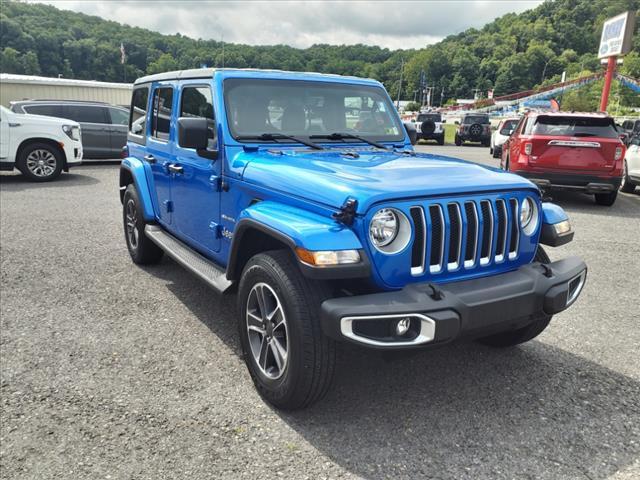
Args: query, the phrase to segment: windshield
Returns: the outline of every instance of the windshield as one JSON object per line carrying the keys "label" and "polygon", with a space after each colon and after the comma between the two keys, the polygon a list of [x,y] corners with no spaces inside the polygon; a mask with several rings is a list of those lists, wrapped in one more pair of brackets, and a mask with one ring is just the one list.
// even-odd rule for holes
{"label": "windshield", "polygon": [[[226,111],[230,130],[234,138],[260,136],[265,133],[286,135],[307,139],[311,136],[328,135],[339,132],[352,134],[376,141],[403,141],[404,131],[398,119],[397,115],[384,90],[378,87],[338,83],[260,79],[227,79],[224,85]],[[343,138],[335,137],[323,141],[344,141]]]}
{"label": "windshield", "polygon": [[503,124],[501,128],[499,133],[502,135],[509,136],[515,128],[519,121],[520,120],[506,120]]}
{"label": "windshield", "polygon": [[546,116],[538,116],[536,122],[531,126],[528,125],[526,134],[531,134],[555,136],[563,136],[586,137],[591,136],[609,138],[618,138],[618,133],[612,118],[602,117],[585,117],[563,116]]}
{"label": "windshield", "polygon": [[488,116],[482,115],[471,115],[465,117],[463,123],[466,124],[473,124],[477,123],[482,124],[488,124],[490,123],[489,118]]}
{"label": "windshield", "polygon": [[429,120],[435,122],[441,122],[441,114],[419,114],[417,117],[417,122],[423,122]]}

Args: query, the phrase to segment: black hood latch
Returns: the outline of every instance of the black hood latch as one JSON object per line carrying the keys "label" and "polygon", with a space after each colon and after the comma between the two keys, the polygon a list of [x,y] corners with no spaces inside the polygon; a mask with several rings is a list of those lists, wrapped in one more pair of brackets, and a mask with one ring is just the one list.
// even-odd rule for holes
{"label": "black hood latch", "polygon": [[332,216],[335,220],[348,226],[352,225],[355,217],[358,203],[357,199],[349,198],[343,203],[338,212],[335,212]]}

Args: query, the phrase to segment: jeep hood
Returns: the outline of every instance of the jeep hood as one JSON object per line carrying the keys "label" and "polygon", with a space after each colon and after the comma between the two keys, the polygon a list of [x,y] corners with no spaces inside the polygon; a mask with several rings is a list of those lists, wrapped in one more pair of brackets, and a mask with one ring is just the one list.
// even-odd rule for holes
{"label": "jeep hood", "polygon": [[347,198],[355,198],[358,202],[357,214],[365,213],[372,205],[380,202],[437,195],[448,195],[520,189],[537,189],[531,182],[519,176],[466,161],[440,155],[424,154],[409,155],[400,153],[369,150],[332,149],[323,151],[295,150],[275,150],[241,151],[234,160],[245,164],[243,181],[336,208],[340,207]]}

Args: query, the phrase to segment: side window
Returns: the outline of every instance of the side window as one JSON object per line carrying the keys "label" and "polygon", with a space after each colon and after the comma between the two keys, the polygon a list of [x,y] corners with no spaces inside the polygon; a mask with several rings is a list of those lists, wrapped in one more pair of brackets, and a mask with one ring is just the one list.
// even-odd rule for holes
{"label": "side window", "polygon": [[136,135],[144,135],[145,133],[148,98],[148,88],[146,85],[145,87],[137,88],[133,91],[130,111],[129,120],[129,133]]}
{"label": "side window", "polygon": [[168,141],[169,139],[171,114],[172,112],[173,88],[169,87],[163,87],[155,89],[153,96],[151,124],[151,136],[152,136],[158,139]]}
{"label": "side window", "polygon": [[208,127],[208,149],[216,149],[215,135],[216,129],[211,89],[207,86],[198,86],[196,87],[187,87],[183,88],[180,106],[179,117],[201,117],[207,119]]}
{"label": "side window", "polygon": [[28,105],[23,107],[24,111],[29,114],[40,115],[54,117],[63,117],[62,106],[60,105]]}
{"label": "side window", "polygon": [[126,110],[115,108],[109,107],[110,119],[110,124],[123,125],[127,125],[129,118],[129,114]]}
{"label": "side window", "polygon": [[73,105],[66,105],[65,110],[64,117],[80,123],[89,123],[104,124],[108,123],[107,110],[105,107],[97,106]]}

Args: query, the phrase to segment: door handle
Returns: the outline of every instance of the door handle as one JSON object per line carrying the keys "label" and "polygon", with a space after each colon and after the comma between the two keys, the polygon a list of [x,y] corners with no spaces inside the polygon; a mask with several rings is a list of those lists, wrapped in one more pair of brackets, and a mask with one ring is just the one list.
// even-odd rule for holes
{"label": "door handle", "polygon": [[183,167],[179,165],[175,164],[169,164],[167,168],[168,168],[169,172],[177,174],[182,174],[183,172]]}
{"label": "door handle", "polygon": [[151,164],[156,163],[156,159],[153,155],[149,154],[144,156],[144,160]]}

